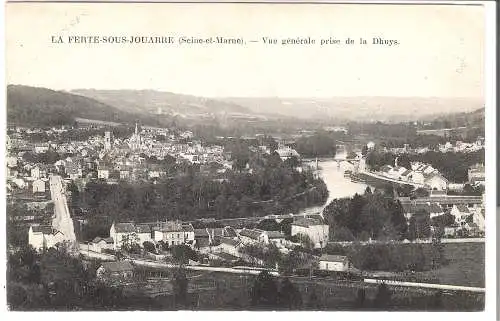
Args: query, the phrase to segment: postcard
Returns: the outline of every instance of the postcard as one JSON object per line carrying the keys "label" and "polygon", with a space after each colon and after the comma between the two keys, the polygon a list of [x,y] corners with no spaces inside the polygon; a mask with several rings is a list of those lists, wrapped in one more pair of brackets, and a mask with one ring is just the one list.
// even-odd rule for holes
{"label": "postcard", "polygon": [[11,311],[233,311],[385,312],[389,319],[402,312],[473,312],[482,321],[495,315],[495,158],[494,11],[494,2],[442,2],[190,3],[7,2],[5,10],[6,149],[5,153],[6,309]]}

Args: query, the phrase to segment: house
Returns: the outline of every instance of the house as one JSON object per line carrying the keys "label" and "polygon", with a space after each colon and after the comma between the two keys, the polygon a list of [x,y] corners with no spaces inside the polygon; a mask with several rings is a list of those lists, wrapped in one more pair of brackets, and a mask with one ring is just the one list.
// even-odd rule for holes
{"label": "house", "polygon": [[232,255],[236,257],[240,257],[241,256],[239,250],[241,248],[242,244],[239,240],[235,240],[230,238],[224,237],[220,237],[219,239],[219,243],[220,243],[215,249],[216,252],[221,252],[226,253]]}
{"label": "house", "polygon": [[144,242],[151,242],[152,240],[152,236],[151,238],[152,232],[151,227],[147,224],[138,224],[135,226],[136,232],[136,234],[139,239],[139,245],[141,245],[142,246]]}
{"label": "house", "polygon": [[460,223],[463,222],[465,222],[467,218],[468,217],[472,214],[471,213],[467,207],[465,205],[461,204],[456,204],[458,205],[453,205],[452,210],[451,208],[450,214],[454,216],[456,221]]}
{"label": "house", "polygon": [[113,239],[114,245],[113,247],[115,250],[121,248],[124,237],[132,237],[132,241],[137,242],[138,245],[142,246],[143,243],[147,241],[150,242],[152,241],[151,234],[151,229],[149,225],[145,224],[140,224],[136,226],[134,223],[116,223],[114,221],[110,229],[110,237]]}
{"label": "house", "polygon": [[411,180],[413,171],[409,170],[407,170],[400,175],[401,179],[401,180],[409,182]]}
{"label": "house", "polygon": [[296,150],[289,147],[287,147],[277,148],[276,153],[278,154],[282,161],[284,161],[290,158],[294,157],[299,158],[300,156],[298,152]]}
{"label": "house", "polygon": [[292,223],[291,228],[291,235],[293,236],[299,234],[307,235],[313,243],[315,247],[322,247],[326,245],[328,241],[329,233],[329,225],[325,224],[323,220],[319,218],[302,217],[297,219]]}
{"label": "house", "polygon": [[40,179],[42,177],[41,168],[38,166],[36,166],[32,168],[30,172],[32,178],[35,179]]}
{"label": "house", "polygon": [[187,240],[186,235],[192,238],[194,244],[194,228],[192,233],[186,232],[181,223],[177,221],[165,221],[167,222],[162,222],[153,227],[153,235],[155,241],[163,241],[169,245],[169,246],[185,244]]}
{"label": "house", "polygon": [[97,278],[102,279],[126,279],[131,278],[134,274],[134,267],[130,262],[126,261],[117,261],[115,262],[103,262],[100,267],[96,270],[96,274]]}
{"label": "house", "polygon": [[72,180],[77,179],[82,177],[82,170],[78,163],[76,162],[67,162],[65,167],[65,171],[69,178],[74,179]]}
{"label": "house", "polygon": [[411,181],[416,184],[424,184],[425,179],[424,175],[422,171],[421,171],[416,170],[412,172],[411,177]]}
{"label": "house", "polygon": [[195,241],[195,231],[193,226],[191,225],[193,224],[186,224],[181,226],[184,234],[184,243],[190,245],[194,245]]}
{"label": "house", "polygon": [[114,248],[114,243],[113,238],[110,237],[106,238],[96,237],[95,239],[90,242],[89,243],[89,249],[92,251],[101,253],[103,249],[110,249],[110,250]]}
{"label": "house", "polygon": [[265,231],[257,229],[249,229],[243,228],[239,233],[239,237],[242,243],[246,245],[249,244],[253,244],[260,243],[269,244],[269,240],[267,235]]}
{"label": "house", "polygon": [[206,228],[201,228],[203,229],[194,229],[194,232],[195,244],[198,249],[201,249],[209,247],[210,243],[210,236]]}
{"label": "house", "polygon": [[332,271],[343,272],[348,271],[349,267],[349,261],[348,257],[340,255],[333,255],[323,254],[319,259],[319,270],[328,271]]}
{"label": "house", "polygon": [[429,210],[430,218],[436,217],[437,216],[444,215],[445,213],[442,207],[437,203],[430,203],[429,206]]}
{"label": "house", "polygon": [[33,181],[32,186],[33,194],[38,193],[45,193],[46,189],[46,182],[40,179],[35,179],[37,180]]}
{"label": "house", "polygon": [[64,235],[59,231],[54,229],[50,226],[46,225],[31,225],[28,232],[28,239],[29,243],[33,248],[37,250],[46,249],[53,247],[58,243],[64,242]]}
{"label": "house", "polygon": [[432,173],[426,177],[424,181],[424,185],[428,186],[431,190],[446,190],[448,185],[448,180],[438,173]]}
{"label": "house", "polygon": [[270,242],[271,242],[278,246],[286,244],[285,243],[285,235],[282,233],[278,231],[266,231],[265,233],[267,234],[269,241]]}
{"label": "house", "polygon": [[99,166],[98,169],[98,178],[101,179],[109,179],[111,170],[110,169],[109,167],[105,166]]}

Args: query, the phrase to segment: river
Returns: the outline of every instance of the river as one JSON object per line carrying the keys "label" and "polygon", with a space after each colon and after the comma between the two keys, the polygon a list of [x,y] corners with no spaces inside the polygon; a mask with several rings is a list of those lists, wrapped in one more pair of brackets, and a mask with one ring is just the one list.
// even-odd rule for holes
{"label": "river", "polygon": [[350,197],[357,193],[362,194],[364,193],[368,185],[361,183],[352,182],[349,178],[344,178],[344,170],[338,167],[337,161],[332,160],[318,160],[319,174],[325,183],[329,194],[326,203],[322,206],[314,207],[306,209],[304,212],[308,213],[315,212],[320,212],[334,199]]}

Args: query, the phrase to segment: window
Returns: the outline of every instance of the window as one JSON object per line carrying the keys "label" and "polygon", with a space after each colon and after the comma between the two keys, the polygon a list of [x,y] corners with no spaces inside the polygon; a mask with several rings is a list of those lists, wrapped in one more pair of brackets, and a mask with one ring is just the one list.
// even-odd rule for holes
{"label": "window", "polygon": [[326,268],[328,271],[328,263],[326,263]]}

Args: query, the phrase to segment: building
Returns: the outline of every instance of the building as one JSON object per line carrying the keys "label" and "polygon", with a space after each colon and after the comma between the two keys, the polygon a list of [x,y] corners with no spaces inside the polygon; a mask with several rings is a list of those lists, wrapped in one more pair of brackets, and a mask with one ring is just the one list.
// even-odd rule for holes
{"label": "building", "polygon": [[278,246],[280,246],[285,245],[286,240],[285,239],[285,235],[282,233],[278,231],[266,231],[265,233],[267,234],[269,241],[270,242]]}
{"label": "building", "polygon": [[46,182],[40,179],[36,179],[32,184],[32,189],[34,194],[37,193],[45,193],[46,189]]}
{"label": "building", "polygon": [[241,256],[239,250],[241,248],[242,244],[239,240],[235,240],[230,238],[224,237],[220,237],[219,240],[219,245],[215,247],[215,251],[217,252],[221,252],[229,254],[236,257],[240,257]]}
{"label": "building", "polygon": [[327,244],[329,236],[329,226],[319,217],[317,218],[299,218],[294,221],[291,226],[291,235],[293,236],[298,234],[307,235],[310,239],[315,247],[323,247]]}
{"label": "building", "polygon": [[300,158],[300,157],[299,153],[295,150],[289,147],[281,147],[276,150],[276,152],[280,157],[282,161],[286,161],[285,160],[293,157]]}
{"label": "building", "polygon": [[111,131],[107,131],[105,132],[104,141],[104,149],[107,151],[111,150],[112,146],[113,146],[114,140],[113,134]]}
{"label": "building", "polygon": [[109,179],[111,170],[109,167],[105,166],[99,166],[98,169],[98,178],[101,179],[105,179],[105,180]]}
{"label": "building", "polygon": [[168,244],[169,246],[187,244],[194,245],[195,235],[195,230],[191,224],[183,225],[177,221],[167,221],[165,222],[161,222],[153,227],[153,236],[155,241],[162,241]]}
{"label": "building", "polygon": [[114,221],[110,229],[110,236],[113,240],[114,244],[113,246],[114,250],[122,248],[121,247],[125,237],[129,237],[131,242],[135,242],[139,245],[142,246],[143,243],[147,241],[150,242],[153,240],[151,236],[151,230],[150,226],[146,224],[142,224],[136,225],[133,223],[116,223]]}
{"label": "building", "polygon": [[450,214],[454,216],[456,221],[457,222],[462,223],[460,222],[465,222],[467,218],[468,217],[472,214],[471,213],[468,208],[468,207],[462,204],[457,204],[459,205],[453,205],[452,210],[451,208]]}
{"label": "building", "polygon": [[100,253],[104,250],[107,249],[112,250],[114,247],[114,243],[113,238],[110,237],[106,238],[96,237],[95,239],[90,242],[89,243],[89,250]]}
{"label": "building", "polygon": [[65,239],[63,234],[59,231],[54,229],[50,226],[40,225],[33,225],[29,227],[28,235],[28,239],[29,243],[33,248],[37,250],[46,249],[53,247],[58,243],[62,243]]}
{"label": "building", "polygon": [[249,229],[243,228],[239,233],[239,237],[242,243],[246,245],[251,244],[263,243],[264,244],[269,244],[269,241],[267,233],[265,231],[257,229]]}
{"label": "building", "polygon": [[348,257],[340,255],[333,255],[323,254],[319,259],[319,270],[328,271],[346,272],[349,268],[349,261]]}
{"label": "building", "polygon": [[100,267],[96,270],[96,274],[97,278],[102,279],[127,279],[131,278],[134,274],[134,268],[130,262],[126,261],[117,261],[115,262],[103,262]]}
{"label": "building", "polygon": [[485,179],[485,169],[484,165],[480,164],[476,164],[468,169],[468,181],[473,185],[481,184],[484,185]]}
{"label": "building", "polygon": [[424,181],[424,185],[425,185],[432,190],[446,190],[448,185],[448,180],[441,175],[437,173],[433,172],[433,173],[427,176]]}

